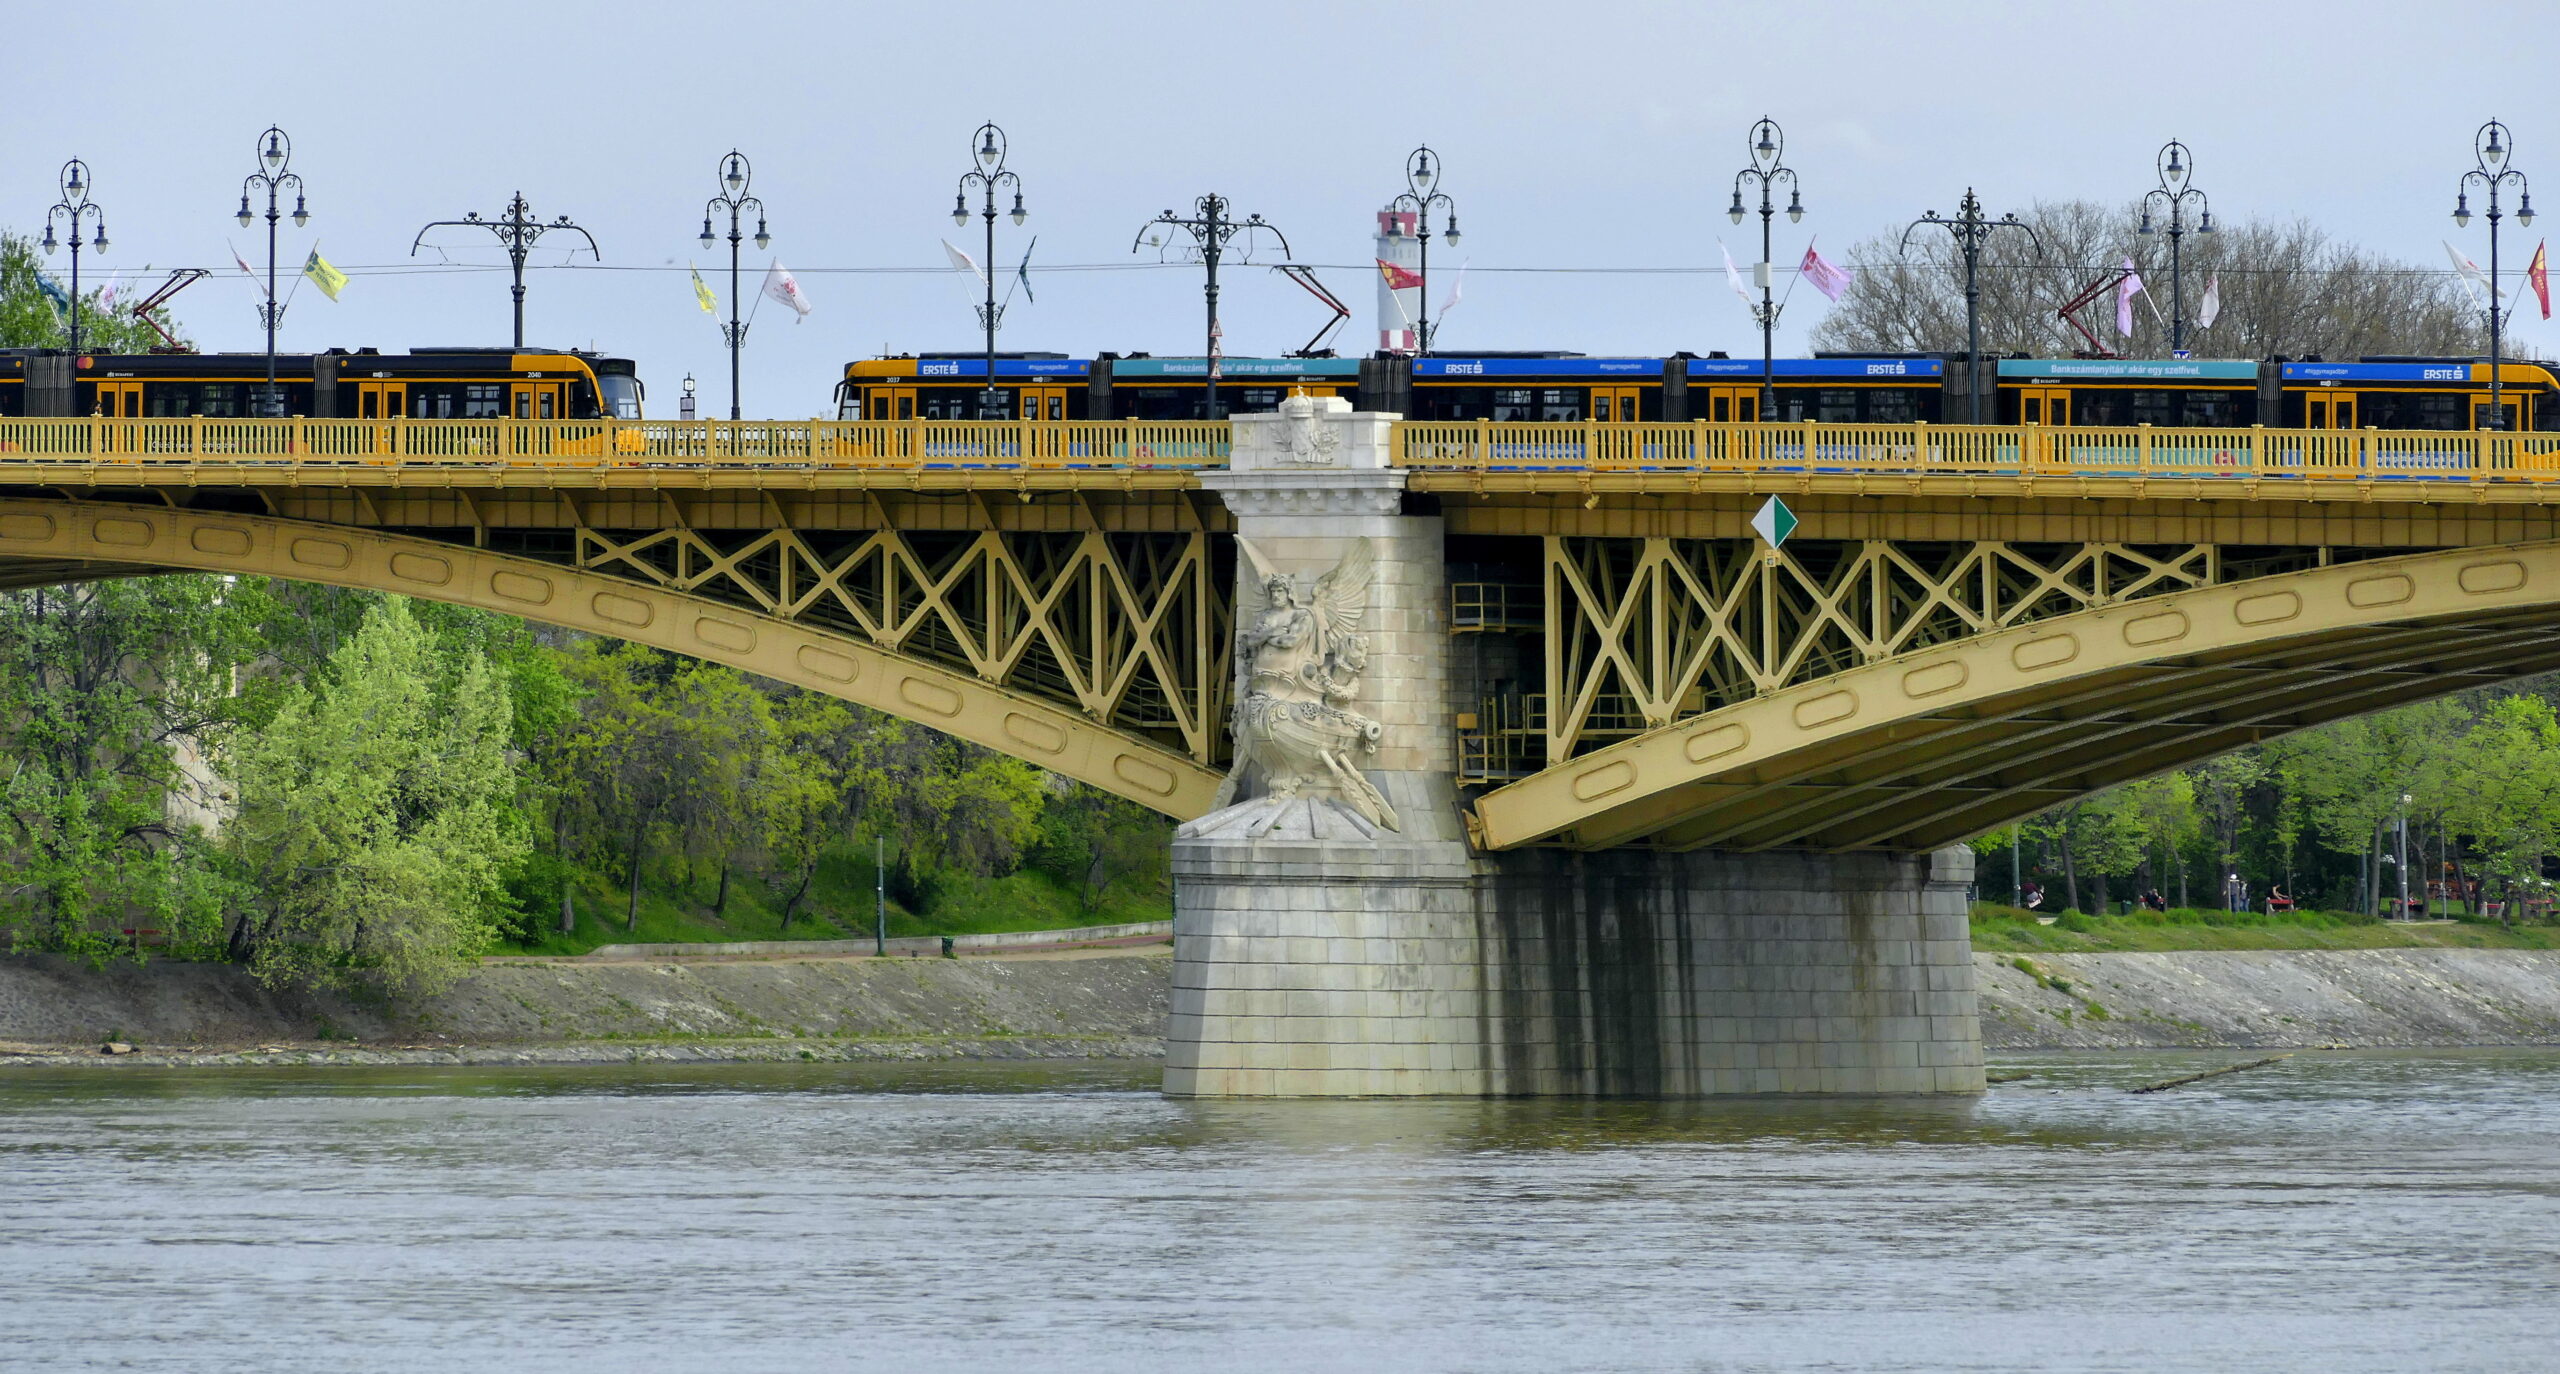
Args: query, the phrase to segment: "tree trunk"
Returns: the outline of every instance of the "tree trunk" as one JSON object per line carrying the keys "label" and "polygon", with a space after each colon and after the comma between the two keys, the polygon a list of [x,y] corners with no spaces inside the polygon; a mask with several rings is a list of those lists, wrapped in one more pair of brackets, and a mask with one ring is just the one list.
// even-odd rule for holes
{"label": "tree trunk", "polygon": [[635,825],[629,850],[628,869],[628,903],[626,917],[626,932],[636,931],[638,893],[640,888],[645,822]]}
{"label": "tree trunk", "polygon": [[725,858],[721,865],[717,891],[711,914],[716,919],[723,915],[730,890],[733,863]]}
{"label": "tree trunk", "polygon": [[814,861],[802,869],[799,883],[788,899],[781,913],[780,930],[787,931],[798,906],[809,889],[813,880],[815,865]]}
{"label": "tree trunk", "polygon": [[2457,899],[2462,903],[2463,915],[2473,914],[2467,870],[2463,862],[2460,846],[2448,837],[2448,843],[2454,875]]}
{"label": "tree trunk", "polygon": [[2067,831],[2057,836],[2059,851],[2064,871],[2067,901],[2067,908],[2073,910],[2084,910],[2080,904],[2080,892],[2075,865]]}
{"label": "tree trunk", "polygon": [[559,933],[565,936],[575,934],[575,913],[573,887],[565,877],[562,882],[560,896],[560,920]]}
{"label": "tree trunk", "polygon": [[2093,908],[2090,914],[2103,917],[2111,913],[2112,908],[2109,903],[2109,877],[2103,872],[2093,873],[2091,880]]}
{"label": "tree trunk", "polygon": [[2189,882],[2189,864],[2181,860],[2177,866],[2178,904],[2181,909],[2191,909]]}

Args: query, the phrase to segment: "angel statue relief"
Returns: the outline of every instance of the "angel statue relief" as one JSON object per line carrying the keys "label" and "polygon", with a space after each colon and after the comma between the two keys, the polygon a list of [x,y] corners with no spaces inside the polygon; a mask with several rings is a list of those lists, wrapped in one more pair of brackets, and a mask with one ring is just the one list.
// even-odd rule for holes
{"label": "angel statue relief", "polygon": [[1367,644],[1361,632],[1374,582],[1374,556],[1367,539],[1355,539],[1335,567],[1317,580],[1311,596],[1302,596],[1290,575],[1270,571],[1247,541],[1237,541],[1252,574],[1241,579],[1235,651],[1234,765],[1214,799],[1220,809],[1232,804],[1249,771],[1260,773],[1263,795],[1272,799],[1319,798],[1335,800],[1374,825],[1399,830],[1399,819],[1380,791],[1358,770],[1357,759],[1376,751],[1384,730],[1378,721],[1349,710],[1367,662]]}

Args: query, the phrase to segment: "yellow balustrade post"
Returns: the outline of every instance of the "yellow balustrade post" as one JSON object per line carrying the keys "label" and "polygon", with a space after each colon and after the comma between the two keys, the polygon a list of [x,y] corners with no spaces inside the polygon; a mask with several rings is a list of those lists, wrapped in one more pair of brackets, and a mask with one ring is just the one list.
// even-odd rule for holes
{"label": "yellow balustrade post", "polygon": [[2137,473],[2146,476],[2151,472],[2152,447],[2152,426],[2148,421],[2138,425],[2137,446]]}

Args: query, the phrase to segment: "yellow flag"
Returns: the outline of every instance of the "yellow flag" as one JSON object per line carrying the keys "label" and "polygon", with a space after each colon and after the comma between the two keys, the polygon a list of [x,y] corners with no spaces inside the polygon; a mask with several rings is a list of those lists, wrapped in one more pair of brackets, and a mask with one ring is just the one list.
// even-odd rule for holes
{"label": "yellow flag", "polygon": [[348,280],[346,276],[323,258],[315,248],[311,251],[302,273],[309,279],[331,300],[335,301]]}
{"label": "yellow flag", "polygon": [[703,312],[716,314],[716,300],[714,294],[700,276],[698,270],[690,265],[692,286],[698,303]]}

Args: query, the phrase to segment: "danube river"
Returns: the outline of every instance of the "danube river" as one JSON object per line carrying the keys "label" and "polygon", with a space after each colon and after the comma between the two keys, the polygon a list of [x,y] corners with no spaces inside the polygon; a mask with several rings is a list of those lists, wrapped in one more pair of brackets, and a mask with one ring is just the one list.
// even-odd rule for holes
{"label": "danube river", "polygon": [[8,1071],[0,1080],[0,1363],[9,1370],[1524,1370],[2503,1370],[2553,1367],[2560,1339],[2560,1052],[2325,1053],[2152,1096],[2124,1088],[2236,1058],[2154,1054],[2010,1060],[2036,1074],[1974,1103],[1179,1103],[1152,1094],[1152,1070],[1116,1066]]}

